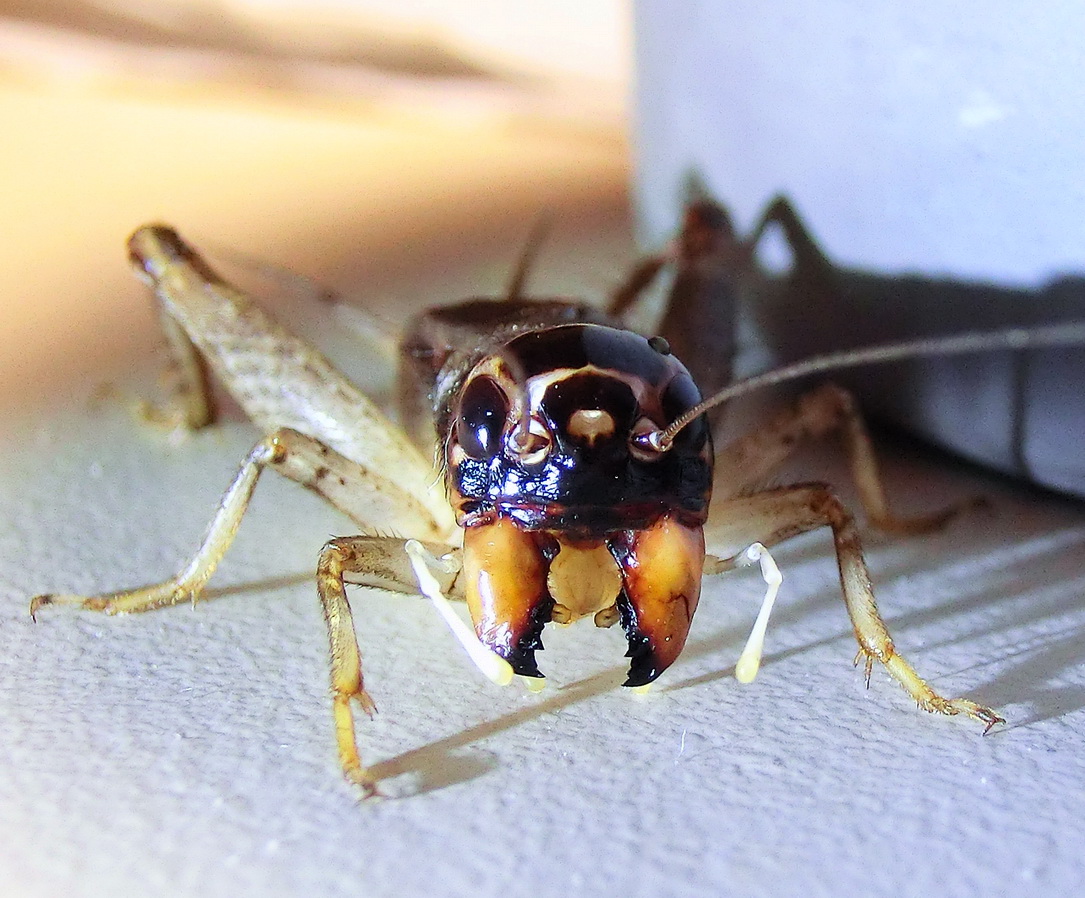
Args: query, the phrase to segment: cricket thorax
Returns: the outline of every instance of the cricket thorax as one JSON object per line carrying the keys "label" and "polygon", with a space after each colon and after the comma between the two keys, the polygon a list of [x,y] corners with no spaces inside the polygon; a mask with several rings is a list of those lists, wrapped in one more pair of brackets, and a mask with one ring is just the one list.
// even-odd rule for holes
{"label": "cricket thorax", "polygon": [[704,552],[702,531],[711,489],[711,442],[704,422],[688,429],[667,454],[645,450],[636,437],[660,429],[698,403],[701,397],[685,368],[661,344],[623,330],[578,323],[519,335],[479,361],[463,376],[442,429],[447,433],[444,458],[449,495],[464,533],[464,589],[479,637],[525,676],[539,676],[534,656],[545,623],[593,616],[600,627],[622,622],[630,642],[630,686],[650,682],[674,660],[684,644],[699,594]]}

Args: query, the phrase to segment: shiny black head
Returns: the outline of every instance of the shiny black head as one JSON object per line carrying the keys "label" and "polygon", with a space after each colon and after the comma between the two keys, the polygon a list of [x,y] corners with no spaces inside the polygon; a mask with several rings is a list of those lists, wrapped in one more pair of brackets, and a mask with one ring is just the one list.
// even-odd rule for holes
{"label": "shiny black head", "polygon": [[636,435],[662,428],[700,401],[700,394],[684,365],[668,353],[663,341],[650,341],[629,331],[589,324],[572,324],[522,334],[476,364],[466,375],[451,408],[446,456],[450,493],[462,524],[468,524],[501,513],[527,528],[561,531],[586,540],[614,531],[648,526],[665,512],[675,513],[693,526],[704,521],[711,489],[711,449],[708,429],[703,419],[682,431],[669,452],[648,451],[633,441]]}

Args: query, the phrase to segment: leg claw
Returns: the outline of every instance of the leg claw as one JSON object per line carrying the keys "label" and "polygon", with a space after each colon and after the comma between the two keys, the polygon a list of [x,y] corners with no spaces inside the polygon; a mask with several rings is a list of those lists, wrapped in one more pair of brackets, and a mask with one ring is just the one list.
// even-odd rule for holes
{"label": "leg claw", "polygon": [[367,715],[371,719],[374,717],[378,710],[376,705],[367,692],[363,689],[352,697],[357,701],[359,706]]}
{"label": "leg claw", "polygon": [[370,777],[368,772],[360,768],[352,768],[344,770],[347,781],[361,792],[362,801],[381,800],[386,797],[378,788],[377,781]]}

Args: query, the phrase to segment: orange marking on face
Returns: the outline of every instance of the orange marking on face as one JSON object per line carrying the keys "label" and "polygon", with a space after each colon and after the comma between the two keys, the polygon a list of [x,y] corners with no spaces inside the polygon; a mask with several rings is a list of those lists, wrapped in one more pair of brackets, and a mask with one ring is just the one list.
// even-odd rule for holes
{"label": "orange marking on face", "polygon": [[541,602],[550,601],[547,585],[548,565],[536,537],[505,518],[498,518],[489,523],[466,528],[464,532],[464,590],[471,617],[480,640],[505,658],[514,651],[537,624],[535,613]]}
{"label": "orange marking on face", "polygon": [[664,516],[648,529],[632,533],[628,552],[621,562],[626,592],[636,616],[636,629],[650,641],[655,669],[660,672],[672,663],[683,649],[699,598],[704,560],[705,546],[702,528],[682,525],[669,516]]}
{"label": "orange marking on face", "polygon": [[599,440],[608,438],[615,432],[616,424],[614,417],[604,409],[578,409],[570,416],[567,427],[569,435],[592,446]]}

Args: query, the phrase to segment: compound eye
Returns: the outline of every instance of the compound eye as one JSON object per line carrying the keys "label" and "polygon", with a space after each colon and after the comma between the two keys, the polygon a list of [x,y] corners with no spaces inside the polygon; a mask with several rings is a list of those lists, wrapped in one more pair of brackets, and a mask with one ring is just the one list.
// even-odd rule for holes
{"label": "compound eye", "polygon": [[500,450],[500,440],[509,410],[509,404],[506,396],[491,377],[481,375],[470,381],[461,394],[455,429],[457,442],[469,457],[477,459],[493,458]]}

